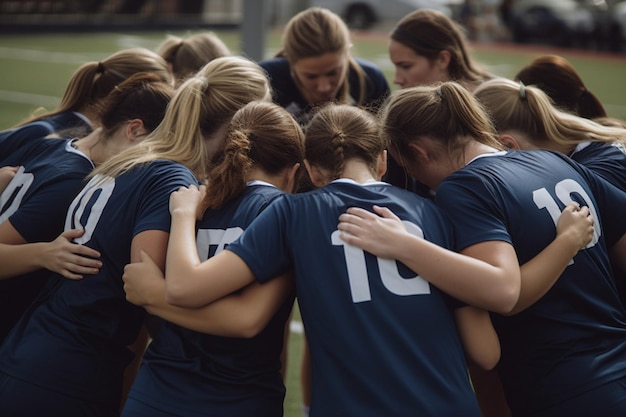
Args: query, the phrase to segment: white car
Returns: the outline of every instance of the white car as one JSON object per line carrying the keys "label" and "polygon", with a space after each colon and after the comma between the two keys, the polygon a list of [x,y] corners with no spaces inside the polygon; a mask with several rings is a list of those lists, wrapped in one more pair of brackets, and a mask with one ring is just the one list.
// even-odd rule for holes
{"label": "white car", "polygon": [[452,18],[454,17],[454,10],[460,6],[463,0],[310,0],[310,6],[327,8],[342,17],[349,27],[356,29],[365,29],[380,21],[397,21],[409,13],[417,9],[427,8],[437,10]]}

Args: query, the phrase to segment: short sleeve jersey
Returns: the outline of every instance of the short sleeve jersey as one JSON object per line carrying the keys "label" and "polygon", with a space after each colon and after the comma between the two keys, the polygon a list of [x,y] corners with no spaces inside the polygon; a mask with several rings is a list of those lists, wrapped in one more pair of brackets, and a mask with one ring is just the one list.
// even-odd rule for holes
{"label": "short sleeve jersey", "polygon": [[622,143],[618,142],[611,143],[597,142],[587,142],[577,146],[574,152],[571,154],[571,158],[588,168],[622,190],[626,192],[626,148]]}
{"label": "short sleeve jersey", "polygon": [[[306,125],[310,121],[312,108],[302,95],[293,80],[289,63],[285,58],[279,57],[260,62],[260,66],[265,70],[269,77],[274,93],[274,102],[289,111],[302,126]],[[356,62],[366,75],[364,106],[374,109],[378,107],[390,92],[389,86],[383,73],[375,64],[366,60],[355,58]],[[360,86],[356,71],[350,68],[348,78],[350,95],[355,103],[360,97]]]}
{"label": "short sleeve jersey", "polygon": [[[586,142],[578,145],[573,153],[570,155],[572,159],[584,165],[595,173],[622,190],[626,192],[626,149],[621,142],[606,143],[600,142]],[[616,279],[616,284],[623,304],[626,305],[626,273],[613,264],[613,273]]]}
{"label": "short sleeve jersey", "polygon": [[[0,166],[19,166],[17,174],[0,195],[0,224],[8,221],[28,243],[52,241],[62,232],[66,210],[72,200],[84,184],[84,178],[93,168],[92,162],[83,154],[72,147],[70,139],[46,139],[46,135],[55,129],[55,120],[43,120],[25,126],[0,133]],[[4,339],[43,285],[47,271],[41,270],[0,281],[0,341]]]}
{"label": "short sleeve jersey", "polygon": [[[211,410],[211,415],[236,417],[250,415],[262,417],[274,417],[283,415],[284,386],[280,372],[281,365],[280,358],[285,324],[294,301],[292,296],[279,310],[264,329],[256,336],[250,339],[216,336],[197,332],[166,322],[146,351],[141,368],[130,393],[131,398],[173,415],[206,416],[207,410]],[[207,211],[198,225],[197,236],[198,253],[202,261],[220,252],[239,236],[266,206],[283,192],[267,183],[256,181],[249,184],[241,196],[229,202],[219,209]]]}
{"label": "short sleeve jersey", "polygon": [[141,232],[151,230],[170,231],[169,195],[182,186],[198,183],[188,168],[174,162],[159,160],[136,167],[114,179],[107,178],[101,184],[96,176],[81,190],[68,209],[65,228],[83,228],[86,233],[75,241],[100,251],[103,265],[98,274],[72,281],[52,273],[45,287],[0,348],[0,370],[6,374],[52,391],[57,391],[90,401],[111,404],[119,403],[123,370],[133,357],[128,348],[136,339],[145,314],[144,310],[127,302],[123,288],[122,276],[124,266],[129,263],[132,239]]}
{"label": "short sleeve jersey", "polygon": [[341,241],[337,227],[339,215],[354,206],[371,210],[374,204],[388,207],[400,217],[411,232],[446,248],[452,244],[449,225],[432,202],[385,183],[358,184],[348,180],[337,180],[325,187],[311,192],[280,197],[257,218],[238,240],[227,248],[242,258],[261,283],[293,267],[296,279],[297,298],[309,344],[313,366],[311,416],[357,416],[361,417],[433,415],[440,416],[478,416],[479,412],[467,375],[464,356],[450,308],[440,291],[396,261],[376,257]]}
{"label": "short sleeve jersey", "polygon": [[91,132],[92,128],[91,122],[83,115],[77,112],[68,111],[34,121],[18,127],[5,130],[0,132],[0,142],[5,137],[18,135],[22,137],[28,137],[32,138],[39,137],[43,137],[55,133],[60,137],[83,137],[76,135],[69,134],[75,132],[83,132],[87,133]]}
{"label": "short sleeve jersey", "polygon": [[437,189],[436,202],[453,222],[459,251],[478,243],[497,240],[511,243],[516,251],[520,264],[524,264],[547,246],[556,237],[556,224],[563,208],[573,200],[589,207],[594,218],[596,233],[593,241],[586,249],[579,251],[557,282],[540,300],[524,311],[512,317],[492,315],[501,342],[502,356],[498,368],[509,404],[514,415],[523,415],[543,409],[626,375],[626,326],[624,309],[619,300],[605,244],[605,233],[610,227],[616,236],[625,234],[626,223],[622,208],[626,206],[626,194],[565,156],[547,151],[524,151],[494,154],[477,158],[444,180]]}

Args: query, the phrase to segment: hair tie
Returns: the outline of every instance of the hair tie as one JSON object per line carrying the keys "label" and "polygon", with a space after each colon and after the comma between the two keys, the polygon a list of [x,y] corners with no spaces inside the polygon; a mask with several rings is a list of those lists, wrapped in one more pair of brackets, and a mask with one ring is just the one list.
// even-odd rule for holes
{"label": "hair tie", "polygon": [[338,130],[333,134],[332,139],[333,141],[338,139],[345,140],[345,135],[344,131]]}
{"label": "hair tie", "polygon": [[196,75],[194,78],[198,80],[202,85],[202,90],[205,91],[207,90],[209,85],[209,81],[207,77],[203,75]]}
{"label": "hair tie", "polygon": [[520,99],[525,100],[526,100],[527,96],[526,95],[526,88],[524,84],[520,80],[519,85],[519,93]]}
{"label": "hair tie", "polygon": [[439,98],[440,100],[444,100],[443,99],[442,85],[441,84],[435,88],[435,93]]}
{"label": "hair tie", "polygon": [[103,73],[105,70],[104,64],[102,62],[98,62],[97,71],[95,72],[99,73]]}

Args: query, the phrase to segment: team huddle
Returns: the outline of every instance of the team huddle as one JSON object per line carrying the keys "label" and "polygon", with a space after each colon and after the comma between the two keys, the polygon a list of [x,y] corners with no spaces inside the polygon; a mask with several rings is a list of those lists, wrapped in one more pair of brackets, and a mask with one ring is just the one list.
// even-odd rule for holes
{"label": "team huddle", "polygon": [[542,56],[520,70],[513,81],[487,72],[470,58],[463,30],[444,14],[423,8],[399,20],[389,37],[389,58],[395,67],[393,92],[376,64],[350,55],[350,32],[340,17],[323,8],[309,8],[295,15],[284,28],[282,49],[275,57],[258,63],[232,53],[213,32],[165,40],[156,52],[139,47],[119,51],[102,61],[86,63],[75,71],[57,109],[26,120],[0,133],[0,416],[195,417],[283,417],[286,336],[294,303],[299,307],[307,339],[301,365],[302,413],[312,417],[345,416],[624,417],[626,406],[626,123],[610,117],[567,60],[557,56]]}

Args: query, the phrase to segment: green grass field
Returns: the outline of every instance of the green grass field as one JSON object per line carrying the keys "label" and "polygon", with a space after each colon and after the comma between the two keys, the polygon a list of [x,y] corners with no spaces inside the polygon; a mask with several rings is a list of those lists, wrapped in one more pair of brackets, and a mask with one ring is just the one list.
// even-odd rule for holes
{"label": "green grass field", "polygon": [[[166,32],[137,33],[124,34],[104,33],[25,35],[0,35],[0,64],[3,75],[0,79],[0,129],[7,128],[25,118],[38,108],[52,108],[57,104],[73,71],[84,62],[102,59],[121,48],[140,46],[153,49],[165,38]],[[616,55],[560,49],[490,44],[477,44],[473,46],[473,56],[497,75],[511,77],[523,66],[537,56],[548,53],[560,54],[569,59],[581,74],[589,90],[595,93],[605,105],[610,116],[626,119],[626,54]],[[372,33],[354,33],[354,55],[369,59],[381,65],[391,84],[393,68],[387,57],[385,31]],[[240,52],[240,37],[238,31],[219,31],[218,33],[235,52]],[[268,32],[265,57],[269,57],[279,48],[279,31]],[[169,32],[175,35],[184,35],[189,32]]]}
{"label": "green grass field", "polygon": [[[5,129],[24,119],[37,109],[43,107],[50,109],[57,104],[73,71],[84,62],[102,59],[119,49],[140,46],[154,50],[167,34],[163,32],[140,33],[123,33],[50,34],[25,36],[0,35],[0,66],[2,70],[0,81],[0,129]],[[605,105],[610,116],[626,119],[626,55],[616,55],[568,50],[488,44],[475,44],[473,48],[474,57],[492,72],[500,76],[511,77],[524,65],[537,56],[548,53],[560,54],[572,62],[584,79],[589,90],[595,93]],[[300,416],[299,364],[302,341],[301,332],[295,331],[290,334],[285,417]],[[374,61],[382,67],[391,84],[393,68],[387,57],[385,30],[377,33],[354,33],[354,55]],[[241,50],[239,33],[235,31],[216,31],[235,53]],[[275,30],[268,33],[266,57],[273,55],[279,47],[279,32]],[[295,329],[298,330],[299,316],[297,309],[294,313]],[[175,35],[184,35],[189,32],[169,32]]]}

